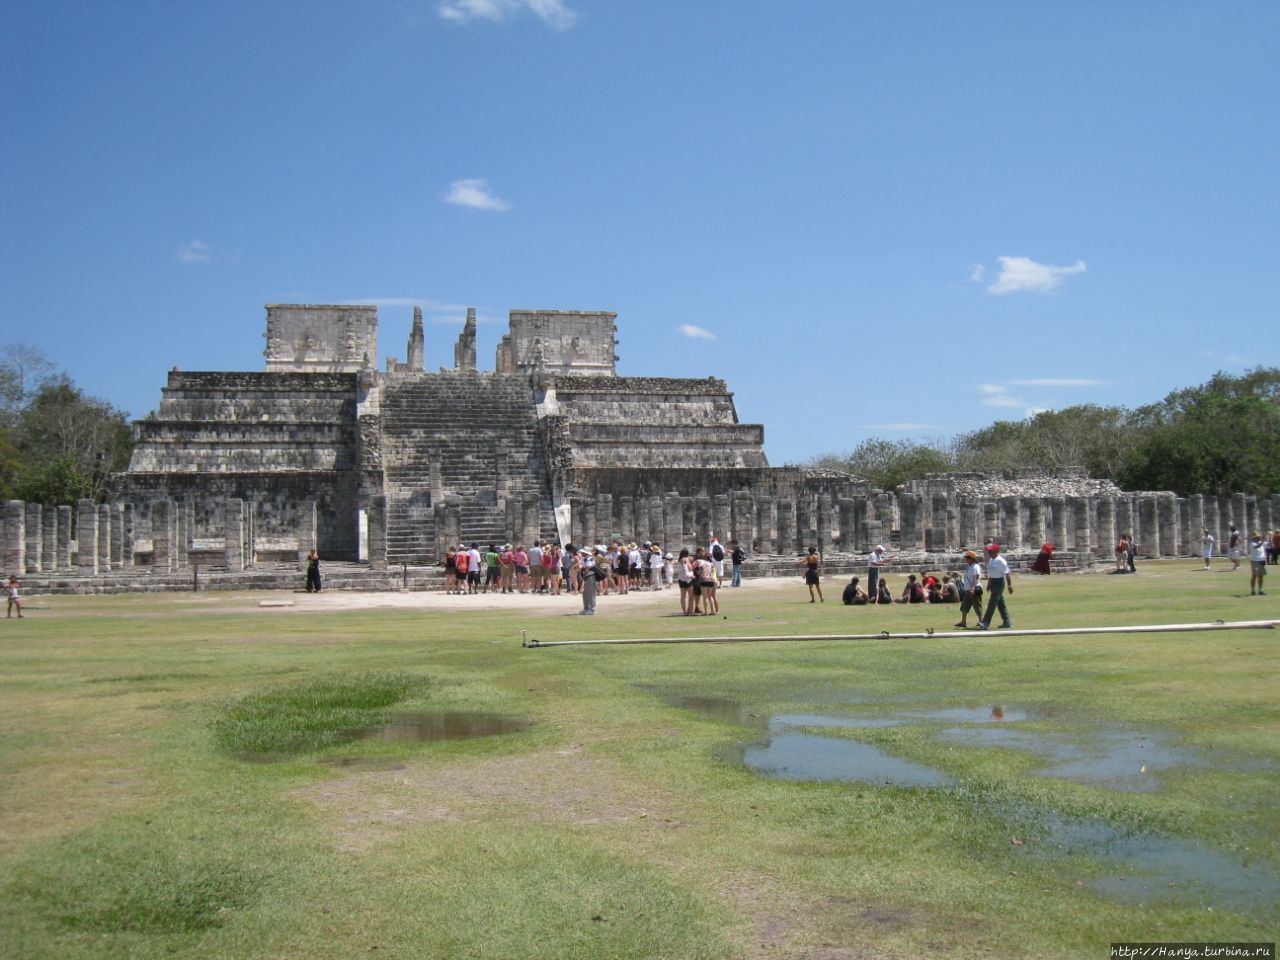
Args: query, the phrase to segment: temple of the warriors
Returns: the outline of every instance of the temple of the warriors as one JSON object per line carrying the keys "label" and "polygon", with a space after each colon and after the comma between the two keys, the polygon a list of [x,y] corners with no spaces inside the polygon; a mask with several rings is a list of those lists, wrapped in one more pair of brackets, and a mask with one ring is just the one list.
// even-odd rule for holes
{"label": "temple of the warriors", "polygon": [[[421,309],[416,309],[404,356],[379,363],[377,307],[274,304],[266,306],[265,369],[259,372],[170,372],[156,413],[136,423],[136,444],[128,470],[115,478],[109,501],[50,507],[10,500],[4,507],[4,571],[46,575],[51,589],[76,579],[80,589],[127,587],[129,572],[180,583],[185,570],[240,572],[297,564],[314,546],[326,560],[356,561],[373,574],[435,565],[448,544],[553,541],[577,544],[648,538],[673,547],[737,538],[767,570],[769,557],[790,558],[814,544],[830,559],[865,553],[876,544],[942,567],[943,556],[995,537],[1015,556],[1051,540],[1077,568],[1110,555],[1118,534],[1132,531],[1146,557],[1195,554],[1205,527],[1222,543],[1229,528],[1271,529],[1280,498],[1129,493],[1073,469],[1050,476],[945,475],[884,492],[849,474],[767,465],[763,426],[739,422],[732,394],[723,380],[618,376],[616,315],[611,312],[512,310],[491,372],[477,369],[475,312],[471,310],[445,365],[429,373]],[[364,586],[395,585],[394,577],[372,578]]]}

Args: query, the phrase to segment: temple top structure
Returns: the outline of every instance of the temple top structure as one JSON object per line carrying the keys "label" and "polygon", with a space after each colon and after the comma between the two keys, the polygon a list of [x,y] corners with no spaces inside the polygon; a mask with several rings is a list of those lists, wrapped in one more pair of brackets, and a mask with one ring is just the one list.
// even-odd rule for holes
{"label": "temple top structure", "polygon": [[616,376],[617,355],[616,312],[593,311],[511,310],[509,314],[510,332],[502,338],[496,350],[495,370],[499,373],[526,373],[540,371],[563,374]]}
{"label": "temple top structure", "polygon": [[319,372],[324,373],[356,372],[377,364],[377,307],[370,305],[333,305],[267,304],[266,348],[264,352],[267,373]]}

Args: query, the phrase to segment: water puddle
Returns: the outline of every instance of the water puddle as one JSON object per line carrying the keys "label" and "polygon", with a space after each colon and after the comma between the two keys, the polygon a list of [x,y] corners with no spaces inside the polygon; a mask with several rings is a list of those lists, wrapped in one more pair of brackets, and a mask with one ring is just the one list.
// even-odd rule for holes
{"label": "water puddle", "polygon": [[737,746],[739,760],[752,770],[775,779],[791,780],[860,782],[895,786],[918,787],[950,786],[955,780],[936,769],[888,755],[873,745],[855,741],[794,732],[773,736],[761,742]]}
{"label": "water puddle", "polygon": [[985,726],[949,728],[939,734],[943,741],[969,746],[1007,748],[1032,753],[1045,758],[1051,765],[1037,773],[1041,776],[1071,780],[1123,792],[1146,792],[1156,790],[1160,784],[1156,774],[1176,767],[1199,762],[1199,756],[1191,750],[1174,746],[1156,734],[1114,730],[1091,731],[1086,735],[1030,731],[1004,727]]}
{"label": "water puddle", "polygon": [[531,722],[499,714],[476,712],[444,711],[427,711],[392,715],[385,723],[346,731],[345,740],[424,741],[464,740],[525,731],[532,726]]}
{"label": "water puddle", "polygon": [[1033,815],[1044,835],[1040,841],[1029,841],[1024,848],[1029,854],[1053,857],[1084,855],[1105,865],[1110,874],[1085,881],[1086,886],[1108,897],[1132,903],[1175,900],[1246,909],[1280,903],[1280,880],[1273,869],[1246,863],[1188,840],[1128,831],[1097,821],[1070,821],[1051,813],[1038,812]]}

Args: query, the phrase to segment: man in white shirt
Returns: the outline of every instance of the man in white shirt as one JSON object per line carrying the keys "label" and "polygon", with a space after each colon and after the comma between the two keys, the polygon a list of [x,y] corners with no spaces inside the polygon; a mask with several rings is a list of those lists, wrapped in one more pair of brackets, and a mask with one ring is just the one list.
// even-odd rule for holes
{"label": "man in white shirt", "polygon": [[889,561],[884,555],[886,548],[882,545],[877,545],[870,554],[868,560],[867,593],[870,603],[874,604],[878,602],[877,596],[880,567],[888,565]]}
{"label": "man in white shirt", "polygon": [[1210,569],[1211,561],[1215,544],[1215,538],[1207,527],[1205,527],[1201,545],[1205,571]]}
{"label": "man in white shirt", "polygon": [[1255,595],[1255,583],[1257,595],[1265,595],[1263,588],[1266,571],[1266,542],[1258,531],[1254,533],[1248,544],[1251,565],[1250,596]]}
{"label": "man in white shirt", "polygon": [[1000,544],[992,543],[986,547],[988,557],[986,573],[988,594],[985,614],[976,626],[981,630],[988,629],[994,612],[998,609],[1002,619],[1000,628],[1007,629],[1012,627],[1008,609],[1004,597],[1006,590],[1011,596],[1013,589],[1010,564],[1000,555]]}

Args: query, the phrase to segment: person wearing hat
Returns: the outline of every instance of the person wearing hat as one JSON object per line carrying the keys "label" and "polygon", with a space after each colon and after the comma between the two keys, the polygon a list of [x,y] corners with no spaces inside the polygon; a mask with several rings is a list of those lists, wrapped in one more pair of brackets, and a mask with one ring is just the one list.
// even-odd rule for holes
{"label": "person wearing hat", "polygon": [[966,550],[963,555],[966,565],[959,589],[961,606],[960,607],[961,620],[954,626],[967,630],[967,618],[971,609],[980,622],[983,612],[981,580],[982,576],[982,567],[974,550]]}
{"label": "person wearing hat", "polygon": [[882,545],[877,545],[869,555],[868,564],[867,593],[874,603],[880,602],[878,598],[878,584],[880,567],[889,565],[889,561],[884,555],[886,548]]}
{"label": "person wearing hat", "polygon": [[1013,589],[1010,564],[1000,555],[1000,544],[991,542],[986,549],[988,556],[986,575],[989,594],[987,601],[985,615],[978,621],[977,628],[981,630],[988,629],[994,612],[998,609],[1002,619],[1000,628],[1007,629],[1012,627],[1008,609],[1004,597],[1006,591],[1011,595]]}

